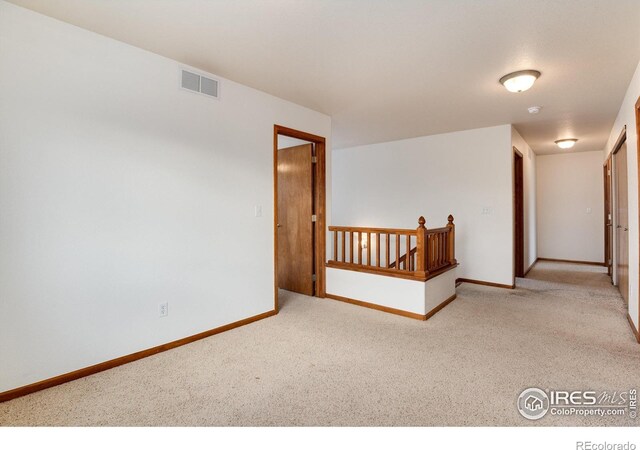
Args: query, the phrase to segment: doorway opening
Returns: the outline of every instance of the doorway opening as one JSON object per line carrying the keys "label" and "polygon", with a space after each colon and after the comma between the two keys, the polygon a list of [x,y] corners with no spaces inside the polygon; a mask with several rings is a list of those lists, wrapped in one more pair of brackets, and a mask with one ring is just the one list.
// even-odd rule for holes
{"label": "doorway opening", "polygon": [[513,180],[514,234],[514,287],[516,277],[523,277],[525,269],[524,266],[524,194],[523,163],[523,155],[519,152],[517,148],[513,147],[513,171],[514,175]]}
{"label": "doorway opening", "polygon": [[274,310],[279,311],[279,289],[323,298],[325,294],[326,216],[326,166],[325,162],[326,140],[322,137],[274,124],[274,281]]}

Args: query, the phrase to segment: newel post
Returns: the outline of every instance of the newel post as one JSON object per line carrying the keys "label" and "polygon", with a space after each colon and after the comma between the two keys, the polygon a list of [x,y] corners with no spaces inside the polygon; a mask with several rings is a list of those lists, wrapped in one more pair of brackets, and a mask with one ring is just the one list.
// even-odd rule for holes
{"label": "newel post", "polygon": [[455,258],[455,229],[454,218],[452,215],[448,215],[448,222],[447,226],[448,230],[448,248],[447,250],[449,263],[452,265],[456,264],[457,262]]}
{"label": "newel post", "polygon": [[418,220],[419,225],[416,231],[417,238],[416,253],[416,272],[426,275],[427,273],[426,262],[427,248],[426,250],[427,243],[426,234],[427,230],[425,226],[426,220],[422,215]]}

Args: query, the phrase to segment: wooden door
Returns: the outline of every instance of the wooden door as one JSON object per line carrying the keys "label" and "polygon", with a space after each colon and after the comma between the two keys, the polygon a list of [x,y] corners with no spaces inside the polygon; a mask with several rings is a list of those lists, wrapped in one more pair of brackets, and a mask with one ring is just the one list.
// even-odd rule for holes
{"label": "wooden door", "polygon": [[278,197],[277,201],[278,263],[278,288],[309,295],[314,295],[314,251],[312,214],[313,216],[313,144],[305,144],[298,146],[277,150],[277,187]]}
{"label": "wooden door", "polygon": [[603,167],[604,191],[604,247],[604,259],[608,275],[612,277],[613,271],[613,226],[612,195],[612,166],[611,157],[609,157]]}
{"label": "wooden door", "polygon": [[628,304],[629,262],[628,201],[627,155],[627,146],[625,142],[614,155],[615,161],[616,208],[616,238],[617,242],[616,271],[617,284],[621,294],[624,299],[626,304]]}
{"label": "wooden door", "polygon": [[523,156],[514,148],[514,189],[513,187],[514,196],[514,277],[524,277],[524,266],[524,196],[523,173]]}

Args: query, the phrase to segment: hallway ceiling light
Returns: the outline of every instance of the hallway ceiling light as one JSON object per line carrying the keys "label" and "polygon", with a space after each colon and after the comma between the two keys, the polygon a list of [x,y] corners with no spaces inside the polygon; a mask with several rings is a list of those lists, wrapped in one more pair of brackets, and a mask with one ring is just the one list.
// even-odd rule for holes
{"label": "hallway ceiling light", "polygon": [[557,140],[556,139],[555,144],[562,149],[569,149],[573,147],[578,140],[579,139],[563,139],[561,140]]}
{"label": "hallway ceiling light", "polygon": [[516,93],[526,91],[532,87],[534,83],[541,74],[539,71],[533,70],[522,70],[524,71],[519,71],[508,74],[502,77],[499,81],[508,91]]}
{"label": "hallway ceiling light", "polygon": [[528,108],[528,112],[531,114],[536,114],[540,113],[540,112],[542,108],[541,106],[532,106]]}

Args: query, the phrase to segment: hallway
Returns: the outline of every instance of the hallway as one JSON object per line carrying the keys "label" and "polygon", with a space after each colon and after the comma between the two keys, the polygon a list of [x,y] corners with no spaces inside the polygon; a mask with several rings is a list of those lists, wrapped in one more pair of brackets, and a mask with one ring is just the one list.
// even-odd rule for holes
{"label": "hallway", "polygon": [[526,279],[518,279],[518,288],[512,291],[462,283],[457,299],[425,323],[339,302],[286,293],[281,296],[282,310],[277,316],[120,367],[15,400],[0,405],[0,425],[310,425],[394,425],[518,425],[634,425],[638,423],[626,417],[547,417],[531,422],[518,415],[515,401],[524,387],[617,391],[638,387],[640,380],[640,348],[629,330],[621,298],[600,267],[540,261]]}

